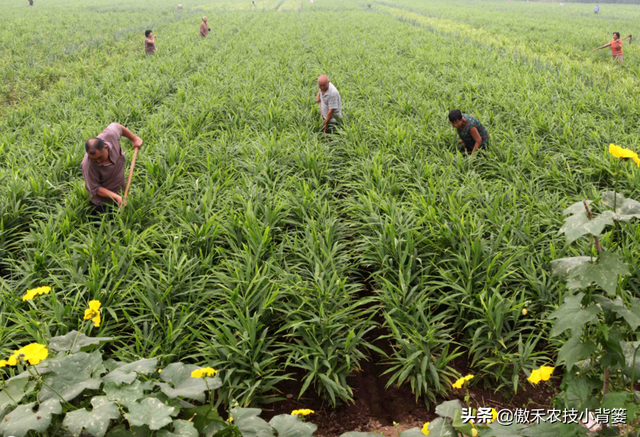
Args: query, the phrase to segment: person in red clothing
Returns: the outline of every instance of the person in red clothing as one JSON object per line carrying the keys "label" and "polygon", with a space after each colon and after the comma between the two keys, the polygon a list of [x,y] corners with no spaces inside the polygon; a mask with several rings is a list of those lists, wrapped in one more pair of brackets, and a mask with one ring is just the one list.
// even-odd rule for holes
{"label": "person in red clothing", "polygon": [[[596,48],[592,50],[592,52],[598,50],[606,48],[611,46],[612,59],[622,64],[624,59],[622,49],[622,43],[623,39],[621,39],[619,32],[613,32],[613,39],[607,44]],[[624,39],[631,38],[631,35],[627,36]]]}

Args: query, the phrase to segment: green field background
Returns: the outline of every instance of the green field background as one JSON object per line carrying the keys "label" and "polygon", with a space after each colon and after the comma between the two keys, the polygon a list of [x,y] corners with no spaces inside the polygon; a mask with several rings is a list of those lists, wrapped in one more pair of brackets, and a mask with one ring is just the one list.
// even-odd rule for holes
{"label": "green field background", "polygon": [[[98,298],[104,306],[104,323],[91,334],[118,338],[108,352],[124,360],[156,356],[162,360],[207,363],[222,371],[224,395],[248,405],[270,400],[278,383],[289,373],[335,404],[351,396],[349,380],[365,358],[388,364],[397,381],[410,382],[418,397],[445,393],[448,380],[463,370],[452,361],[458,354],[486,387],[517,391],[522,369],[552,362],[564,338],[549,339],[547,315],[561,303],[565,286],[550,275],[550,260],[589,253],[588,240],[570,246],[558,235],[564,207],[613,187],[615,164],[606,152],[609,142],[640,151],[640,48],[625,43],[625,65],[614,65],[608,51],[588,52],[610,40],[612,31],[639,36],[640,8],[630,5],[606,5],[594,16],[592,4],[566,3],[391,0],[387,1],[285,0],[212,2],[183,0],[184,10],[176,11],[177,1],[36,0],[33,9],[24,1],[0,1],[0,356],[30,341],[42,341],[77,328],[87,301]],[[88,201],[80,169],[85,142],[112,122],[122,123],[143,139],[126,212],[94,224],[88,217]],[[445,117],[455,107],[478,117],[490,131],[491,147],[471,161],[457,152],[457,136]],[[322,139],[316,97],[318,75],[325,73],[343,97],[344,130],[330,140]],[[621,168],[617,190],[629,197],[640,196],[640,168],[627,164]],[[640,298],[637,244],[621,251],[632,272],[626,287]],[[50,284],[53,293],[30,303],[21,301],[26,289]],[[158,34],[156,56],[144,56],[144,30]],[[198,38],[198,24],[205,14],[213,31],[208,39]],[[638,226],[625,228],[630,240],[640,242]],[[122,142],[129,161],[132,149],[128,140]]]}

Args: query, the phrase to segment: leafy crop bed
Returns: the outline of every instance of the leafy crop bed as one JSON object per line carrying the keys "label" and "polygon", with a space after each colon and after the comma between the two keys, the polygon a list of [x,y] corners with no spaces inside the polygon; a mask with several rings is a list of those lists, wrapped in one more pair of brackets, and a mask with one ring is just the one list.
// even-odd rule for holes
{"label": "leafy crop bed", "polygon": [[[180,12],[173,2],[73,0],[22,2],[0,1],[0,327],[2,357],[28,341],[39,341],[77,329],[88,300],[102,301],[104,322],[90,334],[117,338],[107,353],[122,361],[150,358],[207,364],[220,371],[224,404],[259,405],[279,397],[278,390],[295,380],[297,390],[337,405],[353,399],[353,376],[373,363],[389,385],[406,385],[418,400],[432,404],[449,395],[460,372],[474,372],[476,388],[513,395],[522,391],[529,370],[554,362],[565,337],[550,338],[547,316],[561,304],[566,286],[551,276],[550,260],[589,252],[587,238],[570,247],[558,233],[565,207],[613,186],[612,161],[605,148],[612,142],[640,151],[639,48],[625,43],[625,66],[613,65],[607,52],[588,51],[609,41],[613,30],[627,36],[640,15],[636,6],[604,5],[595,17],[591,5],[511,2],[387,0],[256,1],[184,2]],[[115,120],[144,139],[125,213],[92,223],[80,170],[85,141]],[[491,132],[491,148],[471,160],[456,152],[457,136],[445,117],[455,107],[478,117]],[[326,72],[343,98],[344,130],[330,139],[320,136],[316,78]],[[640,171],[634,166],[622,166],[617,191],[630,198],[640,196]],[[639,251],[631,244],[620,253],[631,269],[626,288],[640,298]],[[36,302],[22,302],[24,291],[42,285],[52,286],[51,295]],[[142,42],[146,28],[158,34],[156,56],[145,57]],[[208,15],[212,33],[205,41],[197,37],[201,16]],[[630,241],[640,241],[640,228],[625,228]],[[130,162],[130,142],[122,140]]]}

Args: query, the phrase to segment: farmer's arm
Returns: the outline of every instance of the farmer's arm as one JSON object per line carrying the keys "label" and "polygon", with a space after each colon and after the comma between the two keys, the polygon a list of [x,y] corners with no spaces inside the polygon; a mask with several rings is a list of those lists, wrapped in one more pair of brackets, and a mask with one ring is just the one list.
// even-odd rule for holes
{"label": "farmer's arm", "polygon": [[334,109],[329,109],[327,116],[325,120],[323,128],[323,132],[326,132],[327,127],[329,122],[332,118],[334,111]]}
{"label": "farmer's arm", "polygon": [[598,47],[597,48],[592,50],[592,52],[598,50],[606,48],[611,46],[611,43],[608,43],[608,44]]}
{"label": "farmer's arm", "polygon": [[471,154],[472,155],[477,151],[480,146],[482,142],[482,140],[476,127],[471,127],[469,130],[470,133],[475,142],[475,144]]}
{"label": "farmer's arm", "polygon": [[143,142],[142,139],[137,136],[125,127],[121,125],[119,125],[122,130],[122,136],[124,136],[133,142],[132,143],[132,144],[134,148],[140,148]]}
{"label": "farmer's arm", "polygon": [[118,194],[111,191],[103,187],[99,187],[97,193],[99,196],[104,197],[110,198],[114,200],[120,205],[122,204],[122,197]]}

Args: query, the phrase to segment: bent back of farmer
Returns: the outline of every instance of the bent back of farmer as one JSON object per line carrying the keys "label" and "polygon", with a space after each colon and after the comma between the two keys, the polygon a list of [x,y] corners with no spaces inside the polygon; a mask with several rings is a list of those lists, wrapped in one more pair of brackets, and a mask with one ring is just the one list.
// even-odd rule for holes
{"label": "bent back of farmer", "polygon": [[449,114],[449,119],[452,125],[456,129],[461,141],[462,142],[467,153],[472,154],[476,152],[479,148],[483,148],[487,146],[489,142],[489,135],[487,130],[477,118],[467,114],[461,113],[461,110],[452,110]]}

